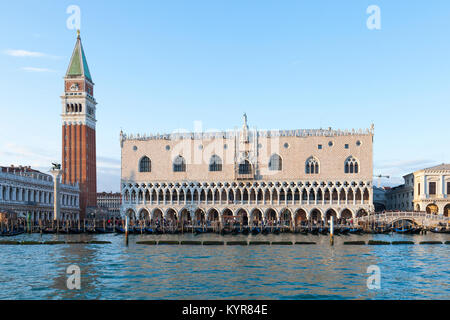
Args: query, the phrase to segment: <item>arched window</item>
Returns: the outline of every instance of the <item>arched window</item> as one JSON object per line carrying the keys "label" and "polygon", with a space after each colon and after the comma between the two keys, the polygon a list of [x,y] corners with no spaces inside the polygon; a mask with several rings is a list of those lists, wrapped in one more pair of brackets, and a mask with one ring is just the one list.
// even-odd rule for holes
{"label": "arched window", "polygon": [[79,106],[78,111],[81,112],[82,112],[82,104],[79,104]]}
{"label": "arched window", "polygon": [[358,160],[351,156],[345,160],[344,171],[346,173],[350,173],[350,174],[354,173],[358,173],[360,168],[359,169],[359,164]]}
{"label": "arched window", "polygon": [[146,156],[145,156],[140,160],[139,167],[139,172],[151,172],[151,163],[150,159]]}
{"label": "arched window", "polygon": [[305,173],[308,174],[318,174],[319,172],[319,162],[316,158],[311,156],[311,157],[306,160],[305,167]]}
{"label": "arched window", "polygon": [[209,169],[209,171],[215,172],[220,171],[222,171],[222,161],[220,157],[216,155],[213,155],[210,160]]}
{"label": "arched window", "polygon": [[186,165],[185,160],[182,156],[178,156],[174,159],[173,164],[173,171],[176,172],[185,172],[186,170]]}
{"label": "arched window", "polygon": [[245,160],[239,164],[239,174],[250,174],[251,172],[251,165],[249,161],[247,160]]}
{"label": "arched window", "polygon": [[269,170],[274,171],[281,171],[282,169],[282,161],[281,157],[277,154],[273,154],[270,158],[269,163]]}

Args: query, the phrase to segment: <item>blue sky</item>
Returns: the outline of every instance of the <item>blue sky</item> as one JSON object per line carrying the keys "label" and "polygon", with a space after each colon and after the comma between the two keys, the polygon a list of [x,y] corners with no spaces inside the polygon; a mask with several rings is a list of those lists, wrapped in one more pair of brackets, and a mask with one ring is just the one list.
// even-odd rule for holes
{"label": "blue sky", "polygon": [[[383,184],[401,183],[401,176],[414,170],[450,161],[449,125],[450,111],[450,5],[449,1],[223,1],[8,1],[0,3],[0,66],[1,108],[0,165],[23,164],[47,171],[51,162],[61,160],[61,95],[63,91],[63,79],[75,42],[76,32],[67,28],[67,6],[80,6],[82,40],[95,86],[95,95],[98,102],[97,120],[98,191],[118,191],[120,175],[119,132],[140,133],[172,132],[180,127],[192,131],[194,120],[202,121],[204,129],[231,129],[240,125],[243,111],[248,114],[250,126],[261,129],[346,128],[368,128],[373,121],[375,125],[374,156],[374,173],[393,176]],[[368,5],[378,5],[381,10],[381,30],[369,30],[366,26]]]}

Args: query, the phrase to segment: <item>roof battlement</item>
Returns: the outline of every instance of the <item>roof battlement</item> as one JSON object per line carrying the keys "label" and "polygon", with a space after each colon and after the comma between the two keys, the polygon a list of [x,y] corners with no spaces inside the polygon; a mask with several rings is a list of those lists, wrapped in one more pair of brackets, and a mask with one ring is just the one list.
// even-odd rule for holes
{"label": "roof battlement", "polygon": [[[372,124],[371,128],[365,129],[339,130],[332,130],[331,128],[325,129],[307,129],[285,130],[257,130],[256,128],[248,131],[249,137],[255,136],[268,138],[273,137],[296,137],[303,138],[315,136],[323,136],[327,137],[338,136],[359,136],[374,135],[374,127]],[[217,139],[230,139],[239,137],[241,130],[228,130],[230,131],[212,132],[176,132],[169,134],[130,134],[120,133],[121,142],[128,140],[136,140],[140,141],[155,140],[175,140],[190,139],[194,140]]]}

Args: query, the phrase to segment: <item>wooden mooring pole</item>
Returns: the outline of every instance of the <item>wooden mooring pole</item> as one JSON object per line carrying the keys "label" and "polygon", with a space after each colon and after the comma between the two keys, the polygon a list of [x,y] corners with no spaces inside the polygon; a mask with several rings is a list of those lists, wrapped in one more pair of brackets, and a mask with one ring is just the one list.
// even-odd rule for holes
{"label": "wooden mooring pole", "polygon": [[334,220],[332,215],[330,218],[330,245],[333,246],[334,244]]}

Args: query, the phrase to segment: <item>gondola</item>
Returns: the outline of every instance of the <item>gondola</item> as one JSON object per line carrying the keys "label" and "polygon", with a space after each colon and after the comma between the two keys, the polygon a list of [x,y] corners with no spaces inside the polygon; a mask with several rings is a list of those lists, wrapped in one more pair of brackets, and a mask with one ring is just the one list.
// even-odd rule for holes
{"label": "gondola", "polygon": [[195,228],[194,234],[195,233],[197,235],[204,233],[204,232],[203,228],[199,227],[200,228]]}
{"label": "gondola", "polygon": [[339,230],[340,234],[344,235],[348,235],[350,231],[350,228],[346,227],[341,227]]}
{"label": "gondola", "polygon": [[328,233],[328,228],[324,227],[319,229],[319,233],[323,235],[327,235]]}
{"label": "gondola", "polygon": [[220,234],[223,235],[229,234],[232,232],[224,228],[223,227],[220,231]]}
{"label": "gondola", "polygon": [[153,234],[154,232],[153,228],[149,227],[145,227],[147,228],[144,228],[144,233],[147,234]]}
{"label": "gondola", "polygon": [[362,229],[356,228],[351,228],[349,231],[350,234],[355,234],[360,235],[362,233]]}
{"label": "gondola", "polygon": [[264,227],[261,233],[264,235],[268,235],[270,232],[270,231],[269,227],[265,227],[265,229]]}
{"label": "gondola", "polygon": [[95,230],[98,234],[102,234],[106,233],[106,230],[105,229],[100,227],[96,227]]}
{"label": "gondola", "polygon": [[313,235],[318,235],[319,233],[319,232],[318,228],[312,228],[308,231]]}
{"label": "gondola", "polygon": [[53,228],[44,228],[43,230],[42,228],[42,233],[45,234],[55,234],[56,232],[57,231]]}
{"label": "gondola", "polygon": [[89,234],[97,234],[97,233],[96,229],[92,227],[87,227],[89,228],[86,228],[85,232]]}
{"label": "gondola", "polygon": [[155,234],[156,234],[160,235],[164,233],[160,228],[161,227],[157,227],[155,230]]}
{"label": "gondola", "polygon": [[24,233],[25,231],[22,229],[18,229],[20,230],[14,230],[8,231],[1,233],[0,232],[0,236],[10,237],[12,236],[16,236]]}
{"label": "gondola", "polygon": [[272,233],[276,235],[279,235],[280,233],[280,228],[276,228],[272,230]]}
{"label": "gondola", "polygon": [[252,235],[256,235],[260,233],[261,232],[260,228],[256,227],[252,228],[252,232],[251,230]]}
{"label": "gondola", "polygon": [[143,234],[144,232],[144,228],[140,226],[135,226],[134,229],[133,233],[136,234]]}
{"label": "gondola", "polygon": [[235,227],[232,231],[232,235],[237,235],[241,232],[240,231],[238,227]]}
{"label": "gondola", "polygon": [[419,233],[423,230],[420,228],[411,228],[410,234],[421,234]]}
{"label": "gondola", "polygon": [[307,235],[308,233],[308,229],[306,228],[301,228],[299,231],[299,233],[303,235]]}
{"label": "gondola", "polygon": [[395,228],[394,230],[396,233],[403,234],[411,234],[412,228]]}
{"label": "gondola", "polygon": [[242,231],[243,236],[244,235],[248,235],[250,232],[249,228],[248,227],[244,227]]}
{"label": "gondola", "polygon": [[63,227],[64,228],[57,229],[57,233],[62,234],[68,234],[70,233],[69,229],[67,229]]}
{"label": "gondola", "polygon": [[446,234],[450,234],[450,229],[440,228],[433,228],[428,231],[431,231],[433,233],[439,233]]}
{"label": "gondola", "polygon": [[77,228],[69,228],[69,233],[72,234],[78,234],[82,233],[82,230],[81,230]]}
{"label": "gondola", "polygon": [[115,229],[116,233],[122,234],[125,233],[125,229],[121,226],[116,226]]}

